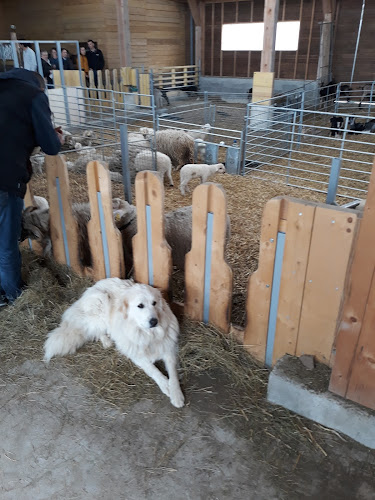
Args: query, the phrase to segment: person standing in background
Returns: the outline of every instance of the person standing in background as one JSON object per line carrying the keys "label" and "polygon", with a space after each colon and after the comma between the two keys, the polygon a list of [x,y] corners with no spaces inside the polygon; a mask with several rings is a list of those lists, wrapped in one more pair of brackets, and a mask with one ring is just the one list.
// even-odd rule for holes
{"label": "person standing in background", "polygon": [[31,44],[27,43],[20,42],[19,45],[23,52],[23,68],[26,70],[37,72],[37,61],[35,53],[30,47]]}
{"label": "person standing in background", "polygon": [[97,71],[103,69],[105,64],[104,57],[102,51],[97,48],[95,42],[92,40],[88,40],[88,47],[89,49],[86,54],[87,60],[88,60],[89,68],[93,70],[94,74],[94,79],[96,87],[98,83],[97,75]]}
{"label": "person standing in background", "polygon": [[81,46],[80,49],[80,59],[81,69],[85,72],[86,82],[88,82],[89,72],[89,67],[88,60],[86,55],[86,51],[85,47]]}
{"label": "person standing in background", "polygon": [[62,58],[63,62],[63,69],[66,70],[73,70],[74,68],[72,60],[71,61],[69,53],[66,48],[62,48],[61,53]]}
{"label": "person standing in background", "polygon": [[48,51],[46,50],[42,50],[41,53],[41,60],[42,64],[43,76],[47,85],[48,88],[53,88],[52,69],[53,69],[48,57]]}
{"label": "person standing in background", "polygon": [[51,53],[50,62],[52,66],[52,69],[59,69],[59,65],[58,56],[56,48],[51,48]]}

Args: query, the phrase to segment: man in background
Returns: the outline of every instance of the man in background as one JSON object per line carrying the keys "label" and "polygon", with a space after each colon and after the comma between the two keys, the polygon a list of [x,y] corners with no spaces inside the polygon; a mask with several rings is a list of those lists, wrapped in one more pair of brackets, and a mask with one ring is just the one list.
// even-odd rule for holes
{"label": "man in background", "polygon": [[52,70],[53,70],[52,66],[49,59],[47,50],[42,50],[41,53],[41,58],[43,74],[46,83],[48,87],[49,88],[53,88]]}
{"label": "man in background", "polygon": [[97,48],[95,42],[92,40],[88,40],[87,44],[89,49],[86,53],[87,61],[88,59],[89,68],[93,70],[94,76],[95,85],[97,86],[98,82],[97,75],[97,70],[103,70],[105,62],[104,57],[102,51]]}
{"label": "man in background", "polygon": [[40,146],[46,154],[55,155],[59,152],[62,141],[62,135],[53,128],[48,100],[44,92],[45,84],[43,79],[39,74],[18,68],[0,74],[0,148],[1,152],[0,171],[0,306],[11,304],[22,292],[21,265],[21,257],[18,245],[21,231],[23,200],[32,172],[29,158],[35,146]]}
{"label": "man in background", "polygon": [[20,41],[19,45],[23,52],[23,68],[26,70],[37,72],[37,62],[35,52],[30,48],[30,44],[21,42]]}

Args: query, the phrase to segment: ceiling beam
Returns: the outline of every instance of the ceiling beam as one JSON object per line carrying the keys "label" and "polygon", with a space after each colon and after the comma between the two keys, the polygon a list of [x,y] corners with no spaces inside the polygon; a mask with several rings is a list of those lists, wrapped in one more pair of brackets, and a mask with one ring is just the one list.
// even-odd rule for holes
{"label": "ceiling beam", "polygon": [[200,6],[200,1],[198,0],[188,0],[188,4],[195,24],[197,26],[201,26]]}

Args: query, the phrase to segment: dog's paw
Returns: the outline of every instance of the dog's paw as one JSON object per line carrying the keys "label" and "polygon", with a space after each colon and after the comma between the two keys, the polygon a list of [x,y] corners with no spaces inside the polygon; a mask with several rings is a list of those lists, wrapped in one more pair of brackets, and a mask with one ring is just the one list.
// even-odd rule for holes
{"label": "dog's paw", "polygon": [[105,334],[100,337],[100,340],[102,344],[105,349],[110,347],[114,344],[113,343],[109,336]]}
{"label": "dog's paw", "polygon": [[178,408],[182,408],[184,405],[184,396],[181,390],[180,389],[176,390],[176,389],[172,391],[171,390],[170,399],[172,405]]}

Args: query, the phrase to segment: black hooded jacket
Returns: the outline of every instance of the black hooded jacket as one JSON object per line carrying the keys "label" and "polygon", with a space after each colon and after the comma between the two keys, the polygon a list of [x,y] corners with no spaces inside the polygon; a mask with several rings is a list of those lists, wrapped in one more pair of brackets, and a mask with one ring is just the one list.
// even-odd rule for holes
{"label": "black hooded jacket", "polygon": [[37,75],[30,71],[19,68],[0,74],[0,190],[6,191],[24,197],[26,190],[26,185],[30,179],[31,173],[29,158],[35,146],[40,146],[45,153],[51,155],[56,155],[60,149],[60,142],[51,122],[51,114],[47,97],[41,89]]}

